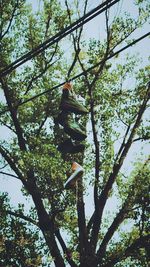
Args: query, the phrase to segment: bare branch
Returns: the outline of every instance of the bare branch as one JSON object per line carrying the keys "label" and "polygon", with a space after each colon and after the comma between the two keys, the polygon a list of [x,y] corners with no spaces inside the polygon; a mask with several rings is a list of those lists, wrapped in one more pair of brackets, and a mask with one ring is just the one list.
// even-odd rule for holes
{"label": "bare branch", "polygon": [[[82,26],[79,31],[79,33],[78,35],[76,30],[76,36],[72,33],[71,35],[73,39],[74,50],[75,52],[74,58],[72,63],[68,71],[67,75],[67,79],[69,79],[71,73],[78,59],[79,53],[80,53],[80,49],[79,45],[76,44],[79,44],[81,36],[82,30],[83,30],[83,26]],[[70,26],[72,22],[71,17],[70,11],[69,7],[68,2],[69,1],[65,0],[65,4],[67,8],[67,11],[69,19],[70,24]],[[84,12],[86,12],[86,8],[85,7]],[[87,3],[87,0],[86,1]],[[86,4],[85,5],[86,7]]]}
{"label": "bare branch", "polygon": [[106,50],[103,58],[100,65],[99,66],[98,70],[96,71],[95,76],[91,84],[91,87],[95,87],[94,86],[99,76],[102,74],[106,61],[109,54],[110,44],[110,34],[109,23],[108,12],[108,8],[105,13],[106,21],[106,25],[107,37]]}
{"label": "bare branch", "polygon": [[1,120],[0,121],[1,125],[2,124],[10,130],[16,134],[16,131],[10,126]]}
{"label": "bare branch", "polygon": [[0,81],[2,85],[2,89],[3,88],[9,110],[11,114],[11,117],[13,121],[17,136],[18,140],[18,142],[20,149],[26,151],[26,145],[25,140],[23,136],[23,131],[20,125],[19,121],[17,117],[17,112],[16,108],[14,108],[12,101],[12,96],[11,98],[10,90],[7,84],[6,79],[1,78]]}
{"label": "bare branch", "polygon": [[67,78],[69,80],[70,75],[77,61],[79,53],[80,53],[80,50],[76,50],[76,52],[72,63],[68,71]]}
{"label": "bare branch", "polygon": [[44,75],[42,74],[45,74],[47,70],[55,64],[60,58],[60,57],[50,64],[50,63],[53,59],[56,53],[58,46],[58,42],[55,47],[55,49],[50,58],[47,62],[45,58],[45,66],[38,75],[33,75],[33,76],[29,82],[29,83],[25,92],[24,95],[26,95],[31,88],[33,83],[34,82],[36,81]]}
{"label": "bare branch", "polygon": [[0,171],[0,174],[4,174],[4,175],[12,177],[20,180],[20,178],[18,176],[8,173]]}
{"label": "bare branch", "polygon": [[[47,111],[46,111],[45,118],[42,120],[40,125],[36,133],[37,138],[38,137],[47,119],[48,118]],[[47,109],[46,110],[48,109],[48,106]]]}
{"label": "bare branch", "polygon": [[150,136],[142,136],[144,137],[140,137],[133,140],[133,142],[141,141],[145,141],[150,140]]}
{"label": "bare branch", "polygon": [[1,34],[0,39],[1,41],[7,33],[8,33],[10,28],[12,24],[12,22],[15,16],[15,13],[18,7],[19,1],[20,0],[17,0],[17,1],[14,6],[11,17],[9,21],[8,26],[4,33]]}
{"label": "bare branch", "polygon": [[38,223],[31,218],[22,214],[15,211],[15,212],[10,210],[6,210],[6,213],[15,217],[22,219],[35,225],[38,226]]}
{"label": "bare branch", "polygon": [[7,165],[8,167],[8,164],[6,164],[2,167],[0,167],[0,170],[4,169]]}
{"label": "bare branch", "polygon": [[51,14],[49,14],[47,20],[46,25],[45,36],[45,40],[47,38],[48,34],[48,32],[50,24],[51,18]]}
{"label": "bare branch", "polygon": [[97,214],[98,204],[98,185],[99,179],[100,161],[100,147],[99,142],[97,136],[96,126],[94,110],[94,102],[92,94],[92,89],[94,86],[98,78],[102,72],[105,64],[106,63],[106,59],[108,55],[109,47],[109,38],[110,32],[109,34],[109,29],[108,20],[109,22],[108,15],[108,11],[107,9],[105,13],[106,19],[107,39],[107,45],[105,54],[101,64],[98,69],[93,80],[90,85],[89,89],[89,93],[91,101],[91,118],[93,134],[95,147],[95,152],[96,156],[95,161],[95,178],[94,191],[94,195],[95,211]]}
{"label": "bare branch", "polygon": [[0,144],[0,152],[2,156],[6,161],[14,172],[17,174],[18,179],[19,179],[23,182],[25,182],[25,180],[22,174],[18,168],[17,167],[11,156],[5,148],[3,148]]}
{"label": "bare branch", "polygon": [[126,139],[128,134],[130,130],[131,125],[129,125],[126,130],[123,140],[118,152],[116,157],[115,161],[116,163],[125,145]]}
{"label": "bare branch", "polygon": [[119,113],[118,110],[115,110],[120,121],[127,127],[130,126],[125,122],[124,122]]}
{"label": "bare branch", "polygon": [[60,233],[60,231],[58,228],[55,232],[55,234],[62,248],[64,253],[66,256],[66,258],[71,267],[77,267],[77,266],[73,260],[72,257],[71,252],[67,247]]}

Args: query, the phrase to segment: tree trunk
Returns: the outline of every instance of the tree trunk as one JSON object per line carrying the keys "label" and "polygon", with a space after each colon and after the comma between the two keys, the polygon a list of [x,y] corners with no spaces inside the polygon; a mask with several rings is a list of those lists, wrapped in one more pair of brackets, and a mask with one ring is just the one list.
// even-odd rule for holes
{"label": "tree trunk", "polygon": [[95,255],[93,256],[91,252],[90,254],[90,250],[88,256],[87,254],[84,260],[83,259],[80,265],[80,267],[97,267],[97,263]]}

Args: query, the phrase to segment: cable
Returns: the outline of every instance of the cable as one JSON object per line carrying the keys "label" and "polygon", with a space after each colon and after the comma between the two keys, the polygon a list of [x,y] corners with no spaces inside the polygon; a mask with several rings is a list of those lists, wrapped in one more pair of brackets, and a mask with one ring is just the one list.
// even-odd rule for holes
{"label": "cable", "polygon": [[75,30],[82,26],[86,23],[106,10],[121,0],[106,0],[106,1],[99,5],[95,8],[79,19],[75,22],[68,26],[64,29],[58,33],[54,36],[50,38],[29,52],[22,56],[12,63],[5,68],[0,72],[0,77],[2,77],[8,74],[15,69],[26,62],[40,53],[46,49],[50,46],[54,44],[59,41],[66,36],[71,33]]}
{"label": "cable", "polygon": [[[69,26],[46,41],[23,56],[18,59],[12,63],[4,69],[2,71],[0,74],[1,77],[8,74],[9,73],[13,70],[21,65],[33,57],[37,55],[43,51],[51,45],[52,45],[57,42],[70,33],[76,29],[80,27],[87,22],[97,15],[104,11],[104,9],[95,14],[91,17],[89,18],[85,21],[84,19],[83,23],[82,20],[89,16],[98,9],[104,6],[105,4],[110,2],[110,0],[109,0],[100,5],[96,8],[88,13],[77,21],[73,23]],[[78,26],[78,24],[81,20],[82,23],[80,24]],[[118,0],[114,2],[118,2],[120,0]],[[110,6],[113,4],[114,4],[113,2]],[[107,8],[109,7],[108,5]],[[77,23],[77,27],[76,25]],[[106,10],[106,7],[105,8]]]}
{"label": "cable", "polygon": [[[100,9],[100,11],[98,10],[106,4],[108,5],[111,0],[108,0],[98,6],[94,9],[75,22],[58,33],[54,36],[47,40],[43,43],[32,50],[15,61],[8,66],[4,69],[2,71],[0,74],[2,76],[6,75],[7,74],[25,62],[30,59],[34,56],[40,53],[44,50],[51,45],[52,45],[57,42],[64,37],[79,27],[80,27],[87,22],[87,21],[93,18],[88,18],[92,14],[97,11],[102,12]],[[86,19],[86,16],[88,19],[88,20],[83,22],[83,24],[79,24],[82,20]],[[72,27],[77,26],[74,28]],[[116,1],[118,2],[120,0]],[[96,14],[92,15],[95,16],[95,15]],[[98,15],[97,13],[96,15]]]}
{"label": "cable", "polygon": [[[105,61],[106,61],[112,58],[125,50],[131,46],[132,46],[142,40],[150,35],[150,32],[149,32],[144,35],[143,35],[129,44],[118,50],[111,55],[106,58]],[[66,82],[67,81],[63,82],[49,89],[47,89],[47,90],[40,93],[24,101],[19,104],[18,104],[17,108],[22,105],[24,105],[24,104],[33,100],[47,93],[49,93],[49,92],[62,86],[66,83]],[[86,73],[90,72],[93,69],[97,67],[101,64],[102,64],[103,60],[101,60],[101,61],[84,71],[75,76],[71,78],[72,81],[76,79],[77,79],[82,76]],[[0,113],[1,116],[3,114],[10,111],[7,109]]]}

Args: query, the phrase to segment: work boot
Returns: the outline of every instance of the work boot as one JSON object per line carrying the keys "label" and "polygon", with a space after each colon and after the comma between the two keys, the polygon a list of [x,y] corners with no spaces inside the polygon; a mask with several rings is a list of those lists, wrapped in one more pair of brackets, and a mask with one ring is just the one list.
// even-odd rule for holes
{"label": "work boot", "polygon": [[73,95],[72,87],[70,83],[65,83],[64,87],[63,85],[63,89],[60,105],[60,109],[65,111],[69,111],[74,113],[77,114],[87,114],[88,112],[88,110],[81,104],[77,101],[74,94]]}
{"label": "work boot", "polygon": [[84,170],[82,166],[75,162],[73,162],[72,167],[73,174],[71,175],[65,183],[64,186],[65,189],[70,189],[74,187],[76,183],[76,182],[83,174]]}
{"label": "work boot", "polygon": [[68,153],[73,154],[81,152],[83,152],[85,148],[85,145],[83,144],[79,144],[77,145],[73,144],[72,140],[68,138],[69,139],[67,139],[63,142],[59,144],[58,149],[62,154],[66,154]]}
{"label": "work boot", "polygon": [[71,113],[67,112],[62,112],[58,115],[57,122],[64,127],[65,134],[66,132],[71,138],[75,140],[82,141],[87,137],[86,134],[85,129],[82,130],[79,125],[75,122],[71,116]]}

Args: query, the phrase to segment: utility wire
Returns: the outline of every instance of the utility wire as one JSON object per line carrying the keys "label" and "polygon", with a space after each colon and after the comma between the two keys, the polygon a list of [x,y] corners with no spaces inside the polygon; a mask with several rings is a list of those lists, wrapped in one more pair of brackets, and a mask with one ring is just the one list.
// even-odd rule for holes
{"label": "utility wire", "polygon": [[18,67],[26,62],[39,54],[49,47],[56,43],[66,36],[82,26],[86,23],[105,11],[109,8],[121,0],[106,0],[106,1],[99,5],[95,8],[90,11],[82,17],[73,23],[66,27],[66,28],[59,32],[54,36],[50,38],[32,50],[19,58],[13,62],[5,68],[0,72],[0,77],[2,77],[8,74]]}
{"label": "utility wire", "polygon": [[[106,61],[112,58],[125,50],[147,37],[150,36],[150,32],[149,32],[134,40],[134,41],[120,49],[115,52],[111,55],[108,56],[105,60]],[[18,108],[18,107],[23,105],[31,101],[32,101],[37,98],[52,91],[53,90],[58,88],[62,86],[66,83],[66,82],[67,81],[63,82],[55,86],[32,97],[18,104],[19,105],[15,107]],[[100,65],[101,64],[102,64],[104,60],[103,59],[101,61],[84,71],[75,76],[71,78],[71,81],[75,80],[79,78],[85,74],[89,72]],[[7,109],[0,113],[1,116],[3,114],[10,111]]]}

